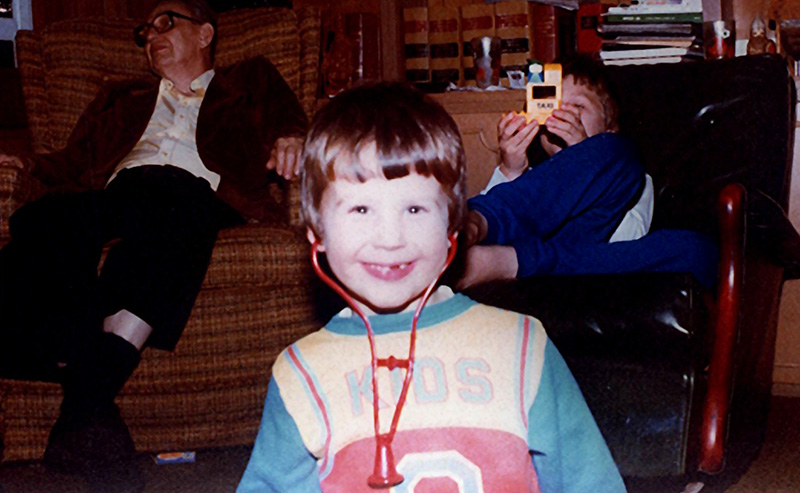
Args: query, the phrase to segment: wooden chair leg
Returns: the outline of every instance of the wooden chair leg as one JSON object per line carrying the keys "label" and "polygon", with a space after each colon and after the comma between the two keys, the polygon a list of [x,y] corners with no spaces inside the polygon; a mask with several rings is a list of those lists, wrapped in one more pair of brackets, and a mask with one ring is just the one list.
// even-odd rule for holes
{"label": "wooden chair leg", "polygon": [[719,201],[720,243],[720,267],[712,351],[708,374],[708,388],[703,405],[699,461],[699,470],[705,473],[712,474],[721,472],[724,466],[724,453],[735,365],[734,356],[739,324],[743,279],[745,236],[745,210],[746,192],[741,184],[729,184],[721,191]]}

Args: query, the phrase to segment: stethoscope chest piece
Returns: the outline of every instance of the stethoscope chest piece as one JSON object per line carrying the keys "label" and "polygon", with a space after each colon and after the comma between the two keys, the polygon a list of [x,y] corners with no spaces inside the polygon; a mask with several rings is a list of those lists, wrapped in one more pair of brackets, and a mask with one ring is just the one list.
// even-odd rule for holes
{"label": "stethoscope chest piece", "polygon": [[368,477],[368,484],[371,488],[378,489],[384,489],[393,487],[403,482],[404,477],[398,473],[395,467],[395,462],[391,446],[388,435],[382,434],[376,437],[376,448],[374,470],[373,474]]}

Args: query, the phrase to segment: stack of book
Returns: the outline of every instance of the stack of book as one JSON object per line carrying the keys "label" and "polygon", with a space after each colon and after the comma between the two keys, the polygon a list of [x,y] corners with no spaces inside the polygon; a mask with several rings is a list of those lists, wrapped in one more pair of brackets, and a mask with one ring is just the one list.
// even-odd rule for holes
{"label": "stack of book", "polygon": [[602,15],[598,31],[602,40],[602,45],[599,54],[604,63],[608,65],[620,65],[666,63],[673,63],[703,59],[702,23],[703,19],[702,0],[632,0],[633,4],[623,4],[610,8]]}
{"label": "stack of book", "polygon": [[536,58],[549,63],[558,53],[559,9],[549,6],[520,1],[464,0],[428,0],[425,7],[408,7],[403,9],[406,80],[424,86],[426,82],[433,88],[446,84],[461,86],[476,86],[471,39],[479,37],[500,37],[500,85],[509,86],[508,71],[526,72],[528,59]]}

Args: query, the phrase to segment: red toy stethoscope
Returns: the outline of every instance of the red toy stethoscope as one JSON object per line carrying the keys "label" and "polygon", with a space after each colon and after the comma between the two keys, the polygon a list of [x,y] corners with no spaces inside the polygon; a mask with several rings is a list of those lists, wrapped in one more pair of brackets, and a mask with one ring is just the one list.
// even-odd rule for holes
{"label": "red toy stethoscope", "polygon": [[[345,289],[327,275],[320,266],[318,259],[319,241],[314,240],[311,250],[311,259],[314,270],[321,279],[343,298],[364,322],[367,332],[371,355],[374,430],[376,442],[376,448],[373,474],[369,476],[367,482],[370,487],[376,489],[389,488],[400,484],[404,478],[396,471],[394,458],[391,446],[410,385],[414,363],[417,322],[422,310],[440,278],[452,262],[457,250],[457,232],[449,236],[450,247],[444,265],[436,277],[424,292],[413,316],[410,335],[408,359],[398,359],[394,356],[380,359],[376,357],[374,332],[368,318]],[[379,399],[376,374],[378,367],[386,367],[390,372],[396,368],[404,368],[406,371],[401,392],[396,405],[389,432],[384,434],[380,434]]]}

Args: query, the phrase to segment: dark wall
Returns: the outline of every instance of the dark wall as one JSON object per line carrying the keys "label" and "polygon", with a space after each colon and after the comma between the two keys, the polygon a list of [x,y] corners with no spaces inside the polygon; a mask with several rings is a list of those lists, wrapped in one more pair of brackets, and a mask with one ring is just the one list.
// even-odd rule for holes
{"label": "dark wall", "polygon": [[[157,0],[74,0],[66,1],[40,0],[32,0],[34,29],[38,30],[57,20],[81,17],[95,16],[113,18],[145,18]],[[269,6],[292,7],[292,0],[207,0],[218,12],[235,8]]]}
{"label": "dark wall", "polygon": [[[0,67],[0,109],[0,129],[16,129],[25,127],[26,125],[22,94],[17,70],[13,66],[13,57],[10,66],[6,66]],[[0,145],[4,144],[0,141]]]}

